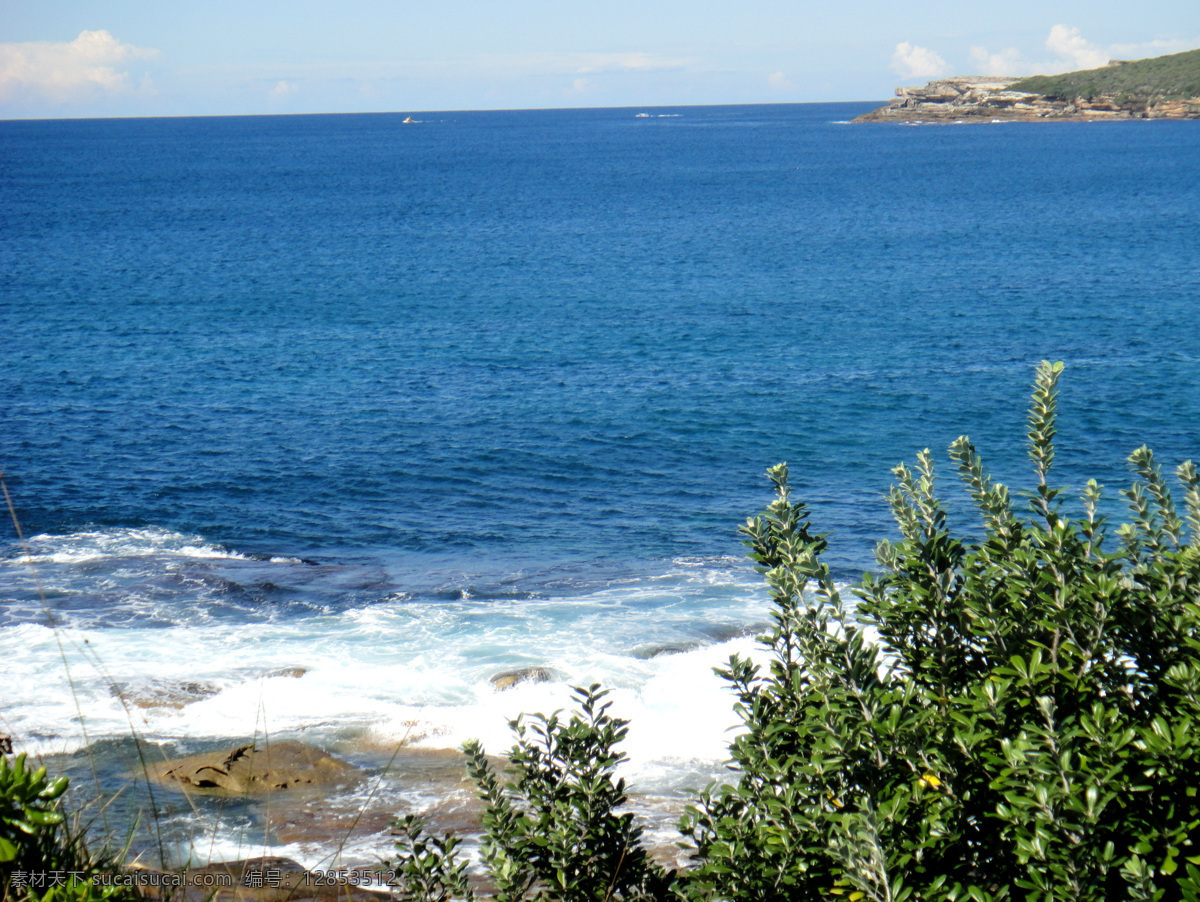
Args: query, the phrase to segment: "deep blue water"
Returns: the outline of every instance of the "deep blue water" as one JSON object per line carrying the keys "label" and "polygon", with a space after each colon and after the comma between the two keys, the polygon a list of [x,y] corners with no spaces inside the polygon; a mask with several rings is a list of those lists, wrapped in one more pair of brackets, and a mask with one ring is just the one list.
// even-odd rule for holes
{"label": "deep blue water", "polygon": [[427,114],[416,126],[382,115],[0,123],[0,307],[4,323],[0,455],[27,531],[65,534],[82,528],[164,526],[246,550],[304,555],[348,549],[511,558],[651,560],[682,554],[736,553],[735,525],[767,501],[764,467],[785,459],[849,571],[869,566],[873,542],[890,528],[881,496],[895,462],[969,432],[1003,477],[1022,478],[1020,426],[1033,364],[1044,356],[1068,362],[1063,389],[1063,479],[1124,480],[1122,458],[1146,440],[1171,464],[1200,452],[1200,124],[1171,122],[906,128],[840,125],[864,104],[674,109],[677,118],[635,119],[636,109]]}
{"label": "deep blue water", "polygon": [[[920,127],[845,124],[870,104],[424,114],[414,125],[388,115],[0,123],[0,462],[31,547],[23,557],[7,520],[0,525],[0,649],[6,694],[0,725],[24,747],[62,751],[91,740],[127,737],[134,703],[141,736],[166,743],[223,742],[269,728],[338,749],[405,738],[448,748],[473,735],[502,748],[509,716],[567,705],[570,685],[603,681],[631,721],[633,785],[670,790],[719,765],[734,715],[712,668],[734,651],[748,654],[768,608],[758,577],[740,560],[736,526],[770,501],[764,468],[785,460],[819,530],[833,532],[829,561],[843,580],[871,567],[875,541],[894,534],[884,498],[894,464],[934,448],[960,525],[972,522],[943,450],[958,434],[971,434],[998,479],[1028,487],[1022,420],[1035,363],[1064,360],[1056,483],[1076,487],[1097,477],[1118,515],[1128,453],[1145,441],[1168,469],[1200,451],[1200,122],[1053,123]],[[496,694],[488,678],[511,666],[548,667],[552,681]],[[243,829],[230,822],[200,831],[223,842]],[[183,691],[182,709],[154,703]],[[312,862],[323,851],[280,851]]]}

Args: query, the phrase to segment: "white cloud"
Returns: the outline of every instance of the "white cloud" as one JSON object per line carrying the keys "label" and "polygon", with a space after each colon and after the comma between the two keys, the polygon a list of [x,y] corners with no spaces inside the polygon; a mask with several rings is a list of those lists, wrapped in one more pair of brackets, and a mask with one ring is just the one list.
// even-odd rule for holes
{"label": "white cloud", "polygon": [[897,44],[892,59],[892,69],[905,78],[931,78],[944,74],[947,67],[946,61],[937,53],[926,48],[904,42]]}
{"label": "white cloud", "polygon": [[591,92],[593,90],[594,86],[593,82],[586,78],[581,77],[574,80],[572,84],[572,89],[575,93],[584,94]]}
{"label": "white cloud", "polygon": [[982,46],[972,47],[970,52],[975,74],[1003,76],[1051,75],[1105,66],[1111,58],[1133,60],[1179,52],[1195,47],[1200,41],[1160,40],[1137,44],[1115,44],[1104,47],[1094,45],[1085,39],[1078,28],[1062,24],[1052,27],[1044,45],[1056,58],[1038,61],[1011,47],[994,53]]}
{"label": "white cloud", "polygon": [[995,76],[1010,76],[1032,74],[1029,63],[1016,48],[1008,48],[997,53],[989,53],[985,47],[977,46],[971,48],[971,57],[973,61],[975,71],[971,74]]}
{"label": "white cloud", "polygon": [[299,86],[294,82],[286,80],[280,80],[267,92],[270,99],[277,101],[285,99],[293,95],[299,90]]}
{"label": "white cloud", "polygon": [[1109,48],[1112,58],[1134,60],[1182,52],[1200,47],[1200,39],[1188,40],[1158,40],[1134,44],[1113,44]]}
{"label": "white cloud", "polygon": [[1097,48],[1083,38],[1078,28],[1061,24],[1053,26],[1046,41],[1046,47],[1065,61],[1070,67],[1067,71],[1098,68],[1106,65],[1110,57],[1108,50]]}
{"label": "white cloud", "polygon": [[768,85],[771,89],[779,91],[787,91],[794,90],[794,86],[784,72],[780,71],[770,75],[767,80]]}
{"label": "white cloud", "polygon": [[[33,42],[0,44],[0,100],[41,99],[57,103],[99,95],[127,93],[134,90],[128,71],[118,71],[117,64],[157,57],[158,51],[123,43],[104,30],[90,31],[85,30],[72,42]],[[149,85],[148,79],[142,78],[142,89]]]}
{"label": "white cloud", "polygon": [[[647,72],[681,68],[686,62],[682,60],[660,57],[645,53],[636,52],[632,53],[600,54],[573,54],[562,58],[563,62],[574,59],[577,73],[583,75],[596,74],[608,72]],[[552,56],[546,60],[553,65],[558,61]]]}

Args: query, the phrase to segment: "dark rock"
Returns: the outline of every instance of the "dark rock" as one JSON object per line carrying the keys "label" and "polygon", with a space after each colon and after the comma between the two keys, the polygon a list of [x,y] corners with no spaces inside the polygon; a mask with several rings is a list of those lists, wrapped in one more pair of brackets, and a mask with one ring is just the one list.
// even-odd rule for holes
{"label": "dark rock", "polygon": [[762,621],[749,624],[712,624],[704,627],[703,632],[718,643],[729,641],[733,639],[757,636],[770,633],[773,627],[769,622]]}
{"label": "dark rock", "polygon": [[248,744],[229,750],[202,754],[150,766],[147,773],[151,779],[162,784],[209,795],[254,795],[281,790],[309,787],[326,787],[354,781],[361,775],[357,768],[320,750],[293,740],[283,740],[260,745]]}
{"label": "dark rock", "polygon": [[530,682],[546,682],[554,680],[558,675],[549,668],[541,667],[526,667],[498,673],[489,679],[496,691],[507,690],[521,683]]}
{"label": "dark rock", "polygon": [[758,622],[750,624],[702,624],[694,625],[690,628],[691,632],[700,634],[705,638],[650,644],[636,647],[629,653],[634,657],[645,660],[663,656],[685,653],[712,644],[749,636],[756,637],[772,630],[770,623]]}
{"label": "dark rock", "polygon": [[308,668],[300,666],[279,668],[269,671],[265,675],[268,677],[283,677],[300,678],[308,672]]}
{"label": "dark rock", "polygon": [[685,653],[702,647],[701,642],[676,642],[652,644],[639,646],[631,651],[632,656],[639,659],[647,660],[663,656]]}
{"label": "dark rock", "polygon": [[187,705],[214,696],[220,692],[220,687],[212,683],[200,681],[178,681],[156,680],[141,686],[124,683],[115,683],[110,688],[111,693],[126,702],[142,709],[159,708],[181,709]]}
{"label": "dark rock", "polygon": [[[163,708],[181,709],[188,705],[216,695],[221,691],[221,686],[211,682],[192,680],[153,680],[145,684],[115,683],[110,688],[111,693],[127,703],[142,709]],[[280,677],[301,678],[309,669],[302,666],[291,666],[266,671],[260,670],[250,670],[242,672],[255,678],[269,677]]]}
{"label": "dark rock", "polygon": [[[271,843],[296,844],[330,849],[344,845],[361,846],[387,833],[393,816],[409,812],[419,813],[427,820],[431,836],[452,832],[461,837],[479,834],[482,806],[474,785],[468,776],[466,758],[459,749],[393,749],[389,752],[379,751],[354,759],[370,773],[380,773],[378,790],[364,801],[361,792],[301,793],[280,794],[258,801],[251,817]],[[495,773],[503,773],[509,762],[488,756]]]}

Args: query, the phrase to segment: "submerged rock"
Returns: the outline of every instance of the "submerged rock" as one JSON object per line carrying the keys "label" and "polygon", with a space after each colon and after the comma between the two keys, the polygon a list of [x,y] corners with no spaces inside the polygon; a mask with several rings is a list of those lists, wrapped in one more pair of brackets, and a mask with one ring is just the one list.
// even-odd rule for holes
{"label": "submerged rock", "polygon": [[172,708],[178,710],[190,704],[213,696],[221,692],[220,687],[210,682],[155,680],[143,685],[132,685],[128,683],[115,683],[110,688],[111,693],[125,702],[142,709],[159,708]]}
{"label": "submerged rock", "polygon": [[327,787],[354,781],[361,775],[359,769],[316,748],[294,740],[282,740],[259,746],[248,744],[228,750],[202,754],[150,766],[147,775],[158,783],[204,794],[219,795],[251,795],[305,787]]}
{"label": "submerged rock", "polygon": [[303,666],[294,666],[279,668],[269,671],[264,675],[267,677],[280,677],[299,678],[308,672],[308,668]]}
{"label": "submerged rock", "polygon": [[702,643],[695,641],[681,641],[644,645],[634,648],[630,653],[632,657],[644,660],[648,660],[659,657],[685,653],[702,647]]}
{"label": "submerged rock", "polygon": [[712,624],[703,628],[703,632],[716,642],[720,643],[740,638],[751,637],[757,638],[759,635],[768,634],[774,629],[770,622],[760,621],[748,624]]}
{"label": "submerged rock", "polygon": [[[467,760],[459,749],[394,749],[389,753],[376,753],[359,759],[371,774],[380,773],[379,789],[364,802],[361,793],[293,793],[260,802],[254,810],[253,818],[271,842],[333,848],[343,844],[360,846],[373,838],[387,834],[393,816],[409,812],[420,813],[428,822],[433,836],[452,831],[461,836],[479,833],[482,805],[467,772]],[[508,761],[489,757],[495,771],[502,774]]]}
{"label": "submerged rock", "polygon": [[[152,680],[145,683],[120,682],[110,685],[111,694],[140,709],[169,708],[180,710],[186,706],[219,694],[223,687],[215,682],[195,680]],[[299,678],[309,671],[305,666],[290,666],[267,670],[251,670],[242,672],[247,676],[256,679],[279,677]]]}
{"label": "submerged rock", "polygon": [[687,639],[642,645],[630,650],[630,656],[644,660],[665,656],[687,653],[713,644],[717,644],[744,637],[755,637],[771,631],[771,624],[764,622],[756,622],[749,624],[702,624],[691,627],[691,631],[701,634],[703,638]]}
{"label": "submerged rock", "polygon": [[548,668],[538,666],[521,668],[502,672],[497,674],[490,678],[490,682],[497,691],[507,690],[521,683],[530,682],[536,683],[553,681],[557,676],[554,671]]}

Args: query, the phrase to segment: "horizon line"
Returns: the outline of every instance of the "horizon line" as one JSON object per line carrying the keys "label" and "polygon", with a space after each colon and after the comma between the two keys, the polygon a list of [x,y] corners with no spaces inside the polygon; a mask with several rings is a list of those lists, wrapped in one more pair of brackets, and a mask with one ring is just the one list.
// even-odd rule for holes
{"label": "horizon line", "polygon": [[596,110],[618,110],[697,109],[727,107],[807,106],[869,103],[886,104],[888,100],[862,100],[777,102],[667,104],[563,107],[515,107],[411,110],[339,111],[300,112],[176,114],[135,116],[118,116],[0,117],[0,122],[122,121],[129,120],[243,118],[272,118],[314,116],[430,115],[468,113],[541,112]]}

